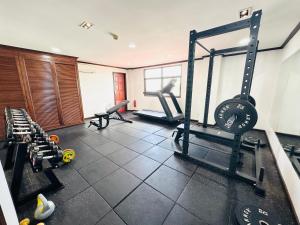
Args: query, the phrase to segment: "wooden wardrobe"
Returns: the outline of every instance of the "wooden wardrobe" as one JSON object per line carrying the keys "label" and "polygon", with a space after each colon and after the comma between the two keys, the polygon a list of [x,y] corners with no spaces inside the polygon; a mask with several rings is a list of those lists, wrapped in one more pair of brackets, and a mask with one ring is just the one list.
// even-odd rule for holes
{"label": "wooden wardrobe", "polygon": [[0,115],[1,119],[0,124],[0,139],[3,139],[5,133],[4,108],[7,106],[14,108],[24,108],[29,112],[31,116],[44,130],[49,130],[84,123],[78,75],[77,62],[77,58],[23,49],[5,46],[0,46]]}

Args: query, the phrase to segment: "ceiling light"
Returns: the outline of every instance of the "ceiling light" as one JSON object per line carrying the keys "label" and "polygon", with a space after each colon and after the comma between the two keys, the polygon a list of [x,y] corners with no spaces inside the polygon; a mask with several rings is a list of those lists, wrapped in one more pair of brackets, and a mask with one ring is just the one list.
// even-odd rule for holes
{"label": "ceiling light", "polygon": [[84,21],[79,25],[79,26],[86,29],[90,29],[94,24],[90,22]]}
{"label": "ceiling light", "polygon": [[136,44],[134,42],[130,42],[128,46],[130,48],[136,48]]}
{"label": "ceiling light", "polygon": [[52,46],[51,51],[54,53],[61,53],[61,50],[59,48],[53,47]]}
{"label": "ceiling light", "polygon": [[240,45],[243,46],[248,45],[250,41],[250,39],[248,36],[247,38],[241,39],[239,42]]}
{"label": "ceiling light", "polygon": [[252,12],[252,7],[248,7],[248,8],[243,9],[239,11],[239,18],[242,19],[250,17]]}

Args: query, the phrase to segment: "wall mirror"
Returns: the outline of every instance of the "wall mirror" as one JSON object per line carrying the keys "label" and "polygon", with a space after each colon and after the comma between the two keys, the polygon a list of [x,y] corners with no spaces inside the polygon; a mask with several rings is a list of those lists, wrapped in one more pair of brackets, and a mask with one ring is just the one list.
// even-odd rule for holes
{"label": "wall mirror", "polygon": [[283,149],[287,155],[299,177],[300,177],[300,51],[297,52],[282,62],[282,66],[278,78],[276,89],[276,95],[273,106],[271,116],[271,122],[273,130],[274,130]]}

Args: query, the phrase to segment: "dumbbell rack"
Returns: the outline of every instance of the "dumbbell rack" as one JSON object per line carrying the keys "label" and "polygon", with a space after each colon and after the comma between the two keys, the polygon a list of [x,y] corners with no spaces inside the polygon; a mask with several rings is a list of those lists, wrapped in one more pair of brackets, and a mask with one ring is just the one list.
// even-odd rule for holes
{"label": "dumbbell rack", "polygon": [[[8,144],[8,148],[4,168],[5,170],[12,169],[13,171],[12,175],[12,179],[10,187],[11,194],[15,205],[21,205],[25,203],[30,200],[35,199],[39,193],[46,193],[51,191],[55,191],[64,187],[52,170],[53,168],[57,168],[52,166],[44,169],[42,171],[50,182],[50,184],[37,190],[25,195],[20,198],[20,191],[23,178],[24,165],[28,160],[28,147],[37,136],[45,134],[39,125],[33,121],[24,109],[15,109],[5,108],[6,130],[6,139]],[[35,169],[31,161],[29,160],[32,167],[33,172],[41,172]]]}

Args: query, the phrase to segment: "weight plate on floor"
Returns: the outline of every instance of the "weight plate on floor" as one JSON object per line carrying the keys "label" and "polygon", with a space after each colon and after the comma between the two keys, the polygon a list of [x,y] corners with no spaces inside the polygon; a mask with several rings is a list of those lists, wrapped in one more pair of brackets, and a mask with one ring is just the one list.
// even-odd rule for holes
{"label": "weight plate on floor", "polygon": [[66,149],[64,150],[63,151],[63,157],[62,159],[64,163],[69,163],[73,160],[75,159],[76,155],[75,150],[71,149]]}
{"label": "weight plate on floor", "polygon": [[239,99],[230,99],[223,102],[216,108],[214,116],[217,124],[221,129],[230,133],[239,134],[245,133],[247,131],[251,130],[255,125],[257,121],[258,117],[257,112],[255,108],[252,104],[245,100]]}
{"label": "weight plate on floor", "polygon": [[249,205],[243,205],[245,206],[240,206],[235,209],[235,218],[238,225],[281,225],[283,224],[279,223],[278,219],[275,214],[273,214],[267,210],[255,206]]}
{"label": "weight plate on floor", "polygon": [[[248,101],[254,106],[256,106],[256,102],[254,98],[250,95],[248,97]],[[240,95],[241,96],[239,93],[238,95],[234,96],[234,99],[240,99]]]}

